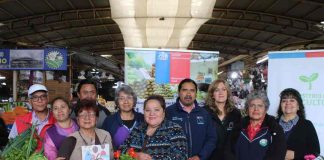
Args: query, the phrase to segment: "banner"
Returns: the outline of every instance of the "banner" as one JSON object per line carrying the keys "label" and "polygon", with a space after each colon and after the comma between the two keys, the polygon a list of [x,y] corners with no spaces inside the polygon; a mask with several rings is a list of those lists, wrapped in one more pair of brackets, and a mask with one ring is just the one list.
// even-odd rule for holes
{"label": "banner", "polygon": [[323,145],[324,143],[324,122],[323,118],[324,108],[324,84],[323,86],[324,78],[324,50],[302,50],[300,51],[287,51],[269,52],[268,57],[269,57],[268,76],[268,95],[270,100],[270,104],[269,113],[273,115],[277,115],[276,113],[278,109],[280,101],[279,96],[281,91],[287,88],[293,88],[298,90],[301,94],[305,108],[306,118],[310,120],[314,125],[316,129],[319,138],[321,149],[321,153],[324,153]]}
{"label": "banner", "polygon": [[173,104],[177,97],[177,87],[181,80],[186,78],[190,78],[197,82],[198,86],[197,98],[198,102],[203,103],[207,90],[208,85],[217,78],[218,66],[218,60],[219,52],[209,51],[181,50],[136,48],[135,48],[125,48],[125,83],[131,86],[137,95],[138,96],[138,100],[136,109],[142,113],[142,106],[144,101],[149,95],[156,94],[162,95],[166,100],[167,106]]}
{"label": "banner", "polygon": [[48,48],[46,49],[0,49],[0,69],[3,70],[66,70],[67,68],[67,50],[65,49]]}

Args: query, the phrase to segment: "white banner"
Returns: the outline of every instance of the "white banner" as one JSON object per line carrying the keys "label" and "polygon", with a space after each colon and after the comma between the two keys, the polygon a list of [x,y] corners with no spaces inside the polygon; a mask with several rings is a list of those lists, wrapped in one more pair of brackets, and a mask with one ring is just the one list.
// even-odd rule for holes
{"label": "white banner", "polygon": [[319,138],[321,149],[321,154],[323,154],[324,152],[322,144],[324,144],[324,118],[323,120],[324,109],[324,50],[305,50],[303,51],[287,51],[269,52],[268,79],[268,95],[270,100],[270,104],[269,113],[276,116],[277,110],[279,106],[279,95],[281,91],[287,88],[292,88],[296,89],[301,93],[305,108],[306,118],[310,120],[314,125],[316,129]]}

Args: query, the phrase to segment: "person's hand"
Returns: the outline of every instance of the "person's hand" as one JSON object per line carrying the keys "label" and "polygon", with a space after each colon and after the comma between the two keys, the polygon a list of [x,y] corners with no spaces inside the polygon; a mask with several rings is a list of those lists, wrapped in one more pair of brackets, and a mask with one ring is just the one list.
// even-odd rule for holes
{"label": "person's hand", "polygon": [[152,157],[148,154],[141,152],[137,152],[136,155],[137,155],[136,159],[139,160],[152,160]]}
{"label": "person's hand", "polygon": [[65,160],[67,158],[62,157],[58,157],[54,160]]}
{"label": "person's hand", "polygon": [[193,156],[193,157],[188,158],[188,160],[199,160],[201,159],[197,156]]}
{"label": "person's hand", "polygon": [[294,159],[294,151],[290,150],[287,150],[285,158],[285,160],[290,160]]}

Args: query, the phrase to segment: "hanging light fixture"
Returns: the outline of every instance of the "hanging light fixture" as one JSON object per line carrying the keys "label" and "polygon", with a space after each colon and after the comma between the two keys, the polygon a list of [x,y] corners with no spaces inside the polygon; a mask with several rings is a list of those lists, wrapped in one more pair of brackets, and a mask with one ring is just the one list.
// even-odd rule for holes
{"label": "hanging light fixture", "polygon": [[110,81],[114,81],[115,79],[113,75],[111,74],[110,73],[107,79]]}
{"label": "hanging light fixture", "polygon": [[202,24],[203,24],[211,18],[213,10],[216,0],[147,0],[143,1],[125,0],[110,0],[111,11],[113,20],[118,24],[122,32],[126,48],[127,47],[163,48],[187,48],[189,44]]}

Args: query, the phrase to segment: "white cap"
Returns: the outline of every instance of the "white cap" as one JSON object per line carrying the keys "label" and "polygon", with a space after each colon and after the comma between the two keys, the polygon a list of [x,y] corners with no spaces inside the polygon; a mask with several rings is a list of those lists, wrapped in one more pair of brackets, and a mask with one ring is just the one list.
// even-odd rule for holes
{"label": "white cap", "polygon": [[47,88],[43,85],[39,84],[35,84],[31,86],[30,85],[28,92],[28,96],[29,98],[32,97],[32,94],[37,91],[43,91],[48,92]]}

